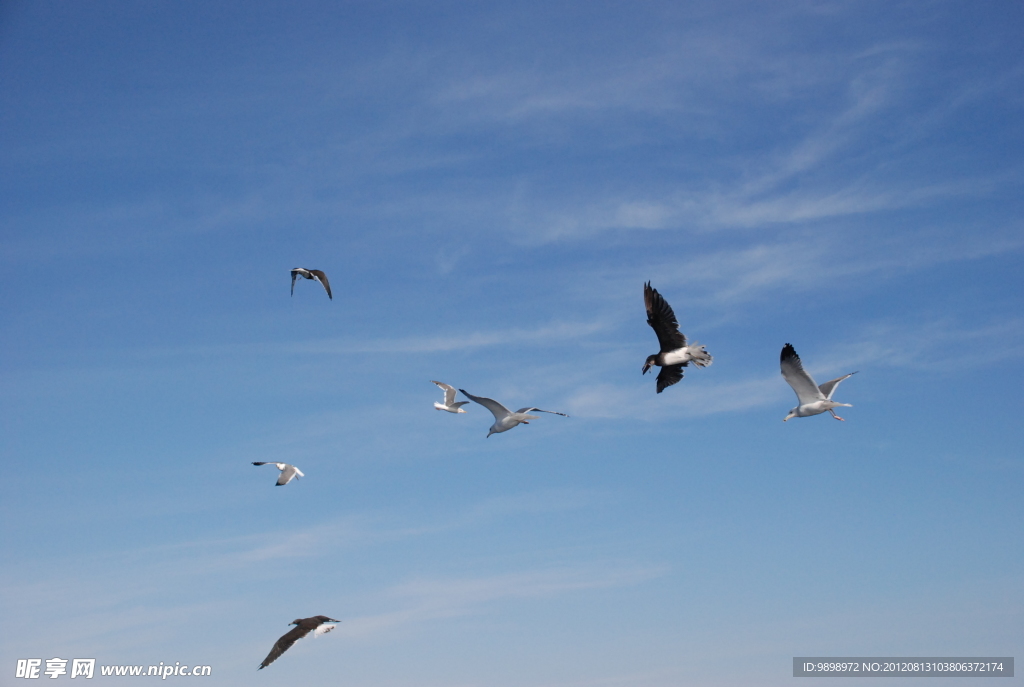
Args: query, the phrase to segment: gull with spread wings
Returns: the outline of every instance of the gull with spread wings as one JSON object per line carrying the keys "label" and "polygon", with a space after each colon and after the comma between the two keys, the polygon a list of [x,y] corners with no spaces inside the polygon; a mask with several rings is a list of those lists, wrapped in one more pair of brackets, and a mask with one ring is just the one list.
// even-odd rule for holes
{"label": "gull with spread wings", "polygon": [[470,401],[455,402],[457,390],[453,387],[447,384],[434,380],[430,380],[445,392],[444,399],[444,404],[436,402],[434,404],[435,409],[442,410],[452,413],[467,413],[461,406],[468,404]]}
{"label": "gull with spread wings", "polygon": [[329,281],[326,275],[322,270],[314,269],[312,270],[304,268],[295,268],[291,270],[291,294],[294,295],[294,286],[297,278],[301,277],[308,280],[314,280],[322,284],[330,299],[333,300]]}
{"label": "gull with spread wings", "polygon": [[654,330],[658,338],[660,346],[659,353],[648,356],[642,370],[645,375],[654,364],[661,367],[657,380],[657,393],[680,381],[684,374],[683,370],[690,362],[699,367],[706,367],[712,363],[713,358],[697,340],[689,344],[685,336],[679,330],[678,322],[671,307],[649,282],[644,285],[644,300],[649,324]]}
{"label": "gull with spread wings", "polygon": [[300,478],[305,476],[297,467],[286,463],[278,462],[253,462],[252,464],[256,466],[260,466],[268,464],[275,465],[281,472],[275,486],[283,486],[287,484],[294,478]]}
{"label": "gull with spread wings", "polygon": [[824,383],[818,386],[810,375],[804,370],[800,359],[792,345],[788,343],[782,349],[780,357],[781,373],[798,397],[799,405],[791,410],[783,422],[794,417],[806,417],[828,412],[837,420],[844,420],[833,411],[836,406],[852,407],[852,404],[840,403],[831,400],[834,392],[839,383],[856,373],[850,373]]}
{"label": "gull with spread wings", "polygon": [[536,419],[540,417],[527,414],[532,411],[542,412],[569,417],[567,414],[554,411],[543,410],[535,407],[526,407],[513,412],[509,410],[501,404],[493,399],[471,395],[464,390],[460,389],[463,394],[471,400],[485,407],[493,414],[495,421],[490,428],[487,437],[493,434],[507,431],[515,427],[519,424],[529,424],[528,420]]}
{"label": "gull with spread wings", "polygon": [[258,670],[266,667],[278,658],[298,640],[313,632],[315,637],[332,631],[336,626],[328,623],[341,622],[322,615],[312,617],[295,620],[289,624],[297,626],[278,639],[270,652],[260,665]]}

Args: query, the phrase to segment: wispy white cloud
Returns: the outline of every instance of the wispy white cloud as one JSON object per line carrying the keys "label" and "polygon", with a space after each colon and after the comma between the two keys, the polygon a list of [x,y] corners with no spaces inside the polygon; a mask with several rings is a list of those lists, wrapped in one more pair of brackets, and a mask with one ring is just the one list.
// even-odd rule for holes
{"label": "wispy white cloud", "polygon": [[[17,571],[8,568],[0,593],[6,605],[75,604],[85,597],[87,606],[111,606],[158,591],[165,577],[201,577],[257,567],[271,569],[276,564],[330,557],[343,550],[372,546],[416,537],[431,536],[483,526],[509,518],[587,508],[610,498],[606,493],[592,490],[567,488],[563,489],[545,489],[491,497],[445,514],[437,513],[427,519],[370,513],[337,518],[305,528],[297,527],[240,536],[213,538],[141,547],[119,552],[106,552],[93,557],[76,556],[76,567],[81,573],[81,579],[70,580],[62,575],[50,581],[45,574],[26,579]],[[111,575],[110,570],[125,570],[125,580],[116,580],[116,574],[86,597],[81,596],[82,589],[91,587],[89,571],[95,568],[98,574]]]}
{"label": "wispy white cloud", "polygon": [[529,329],[513,328],[504,330],[468,332],[464,333],[454,332],[448,335],[399,339],[384,339],[360,342],[340,340],[325,340],[288,344],[287,349],[294,352],[332,354],[365,353],[381,352],[390,353],[425,353],[457,351],[499,345],[520,345],[525,344],[544,345],[556,342],[585,337],[608,327],[608,322],[593,321],[556,322]]}
{"label": "wispy white cloud", "polygon": [[394,586],[382,595],[385,604],[400,606],[396,610],[347,620],[338,630],[350,637],[361,637],[441,618],[447,618],[484,612],[487,604],[510,599],[530,599],[556,597],[575,592],[640,584],[664,575],[668,570],[664,567],[603,563],[582,567],[564,567],[476,577],[417,579]]}
{"label": "wispy white cloud", "polygon": [[144,357],[237,355],[241,353],[271,354],[294,353],[325,355],[345,355],[371,353],[439,353],[469,350],[497,346],[550,345],[570,340],[588,337],[611,327],[612,323],[599,319],[592,320],[560,321],[529,328],[513,327],[503,329],[467,331],[452,331],[445,335],[431,335],[377,339],[325,338],[277,343],[242,343],[213,346],[151,347],[137,351],[136,355]]}

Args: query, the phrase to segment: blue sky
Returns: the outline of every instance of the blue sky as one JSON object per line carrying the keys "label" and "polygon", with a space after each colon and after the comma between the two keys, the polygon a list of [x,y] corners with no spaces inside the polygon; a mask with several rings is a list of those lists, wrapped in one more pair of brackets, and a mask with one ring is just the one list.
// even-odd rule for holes
{"label": "blue sky", "polygon": [[[685,3],[124,3],[8,2],[0,6],[0,359],[3,456],[0,671],[13,671],[17,658],[94,657],[99,664],[209,663],[217,685],[540,686],[790,685],[793,655],[1019,656],[1024,629],[1024,478],[1020,386],[1024,362],[1023,212],[1024,8],[1014,3],[895,2]],[[706,345],[716,360],[658,396],[640,368],[658,346],[643,314],[642,285],[649,279],[674,308],[684,333]],[[778,373],[779,349],[790,341],[819,381],[858,370],[837,392],[847,423],[820,416],[781,423],[796,398]],[[565,411],[485,440],[491,416],[479,405],[458,416],[433,411],[434,378],[509,404]],[[331,635],[301,641],[266,671],[254,671],[291,619],[322,613],[343,621]],[[327,271],[335,300],[303,281],[289,298],[289,270],[298,265]],[[294,461],[308,476],[279,490],[257,461]]]}

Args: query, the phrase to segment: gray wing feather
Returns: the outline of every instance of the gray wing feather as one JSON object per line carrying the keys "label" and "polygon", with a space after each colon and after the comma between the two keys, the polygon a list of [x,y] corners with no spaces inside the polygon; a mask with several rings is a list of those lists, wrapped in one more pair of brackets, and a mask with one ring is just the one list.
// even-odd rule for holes
{"label": "gray wing feather", "polygon": [[856,373],[855,372],[844,375],[840,377],[821,384],[818,388],[825,398],[831,400],[833,392],[839,383]]}
{"label": "gray wing feather", "polygon": [[473,396],[464,390],[460,389],[461,393],[471,400],[487,408],[494,416],[496,420],[501,420],[512,413],[500,403],[489,398]]}
{"label": "gray wing feather", "polygon": [[282,486],[287,484],[296,475],[297,469],[291,465],[286,465],[285,469],[281,471],[281,473],[277,481],[277,486]]}
{"label": "gray wing feather", "polygon": [[801,405],[814,402],[825,398],[811,376],[803,369],[801,360],[791,345],[787,343],[782,350],[780,361],[781,372],[786,381],[793,389],[796,394]]}
{"label": "gray wing feather", "polygon": [[570,417],[567,414],[555,411],[549,411],[534,407],[526,407],[518,410],[517,413],[525,413],[533,411],[542,412],[559,415],[566,417]]}
{"label": "gray wing feather", "polygon": [[316,280],[320,282],[325,289],[331,301],[333,298],[329,282],[327,276],[322,270],[315,269],[308,271],[313,275]]}

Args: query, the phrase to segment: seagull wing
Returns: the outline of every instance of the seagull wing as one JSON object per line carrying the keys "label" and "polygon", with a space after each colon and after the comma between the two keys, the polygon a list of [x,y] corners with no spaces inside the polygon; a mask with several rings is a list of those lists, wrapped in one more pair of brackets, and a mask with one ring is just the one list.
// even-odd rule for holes
{"label": "seagull wing", "polygon": [[252,464],[256,466],[260,466],[265,465],[270,463],[267,462],[253,462]]}
{"label": "seagull wing", "polygon": [[453,407],[457,391],[455,388],[449,385],[435,380],[430,381],[445,391],[445,406]]}
{"label": "seagull wing", "polygon": [[279,638],[268,655],[261,664],[259,669],[264,668],[277,659],[299,639],[307,635],[313,628],[308,627],[297,626]]}
{"label": "seagull wing", "polygon": [[661,351],[672,351],[684,347],[686,343],[686,338],[679,330],[678,322],[672,309],[656,289],[651,288],[649,281],[644,288],[644,301],[648,317],[647,322],[654,330],[658,338]]}
{"label": "seagull wing", "polygon": [[282,486],[288,484],[295,476],[298,471],[294,466],[286,464],[279,477],[276,484],[278,486]]}
{"label": "seagull wing", "polygon": [[463,394],[471,400],[487,408],[494,416],[496,421],[500,421],[512,413],[500,403],[489,398],[473,396],[464,390],[460,389]]}
{"label": "seagull wing", "polygon": [[299,274],[299,270],[294,268],[291,272],[291,295],[294,296],[294,285]]}
{"label": "seagull wing", "polygon": [[[811,376],[803,369],[801,361],[791,344],[787,343],[783,348],[780,357],[781,372],[787,382],[793,388],[801,405],[821,400],[825,398]],[[838,383],[838,379],[833,382]]]}
{"label": "seagull wing", "polygon": [[523,413],[527,413],[533,411],[542,412],[559,415],[566,417],[570,417],[567,414],[555,411],[549,411],[534,407],[528,407],[526,408],[522,408],[516,411],[517,414]]}
{"label": "seagull wing", "polygon": [[818,387],[821,393],[825,398],[830,400],[835,389],[839,383],[856,373],[857,372],[850,373],[824,383]]}
{"label": "seagull wing", "polygon": [[677,383],[683,379],[684,373],[683,368],[685,364],[676,364],[678,365],[662,366],[657,378],[657,393],[661,393],[666,388]]}
{"label": "seagull wing", "polygon": [[331,290],[327,276],[322,270],[315,269],[309,271],[317,281],[321,283],[325,289],[330,299],[333,300]]}

